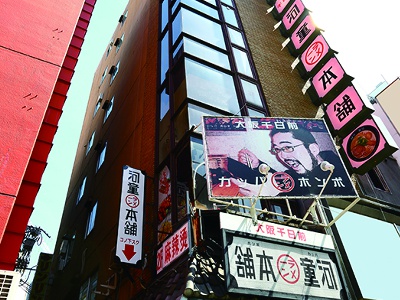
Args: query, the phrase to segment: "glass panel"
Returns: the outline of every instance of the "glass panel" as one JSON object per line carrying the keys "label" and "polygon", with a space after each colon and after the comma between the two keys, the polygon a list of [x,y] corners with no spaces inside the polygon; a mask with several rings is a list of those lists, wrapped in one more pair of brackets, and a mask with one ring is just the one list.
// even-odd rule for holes
{"label": "glass panel", "polygon": [[232,1],[233,0],[221,0],[221,3],[224,3],[228,5],[233,6]]}
{"label": "glass panel", "polygon": [[186,72],[187,96],[198,101],[203,102],[226,111],[228,111],[234,114],[239,113],[239,108],[238,101],[232,76],[229,75],[188,59],[185,60]]}
{"label": "glass panel", "polygon": [[194,132],[202,133],[202,128],[201,124],[202,120],[202,116],[217,116],[221,115],[221,114],[198,106],[193,104],[188,104],[189,110],[189,121],[190,127],[194,126],[196,128]]}
{"label": "glass panel", "polygon": [[96,215],[97,207],[97,202],[96,202],[91,211],[88,220],[87,227],[86,236],[88,236],[90,232],[91,232],[94,227]]}
{"label": "glass panel", "polygon": [[252,109],[248,107],[248,110],[249,116],[256,117],[265,117],[265,113],[257,111],[257,110]]}
{"label": "glass panel", "polygon": [[161,24],[161,30],[162,32],[167,24],[168,20],[168,0],[164,0],[162,3],[162,7]]}
{"label": "glass panel", "polygon": [[235,13],[235,10],[231,8],[224,5],[222,5],[222,9],[225,21],[227,23],[233,26],[238,27],[239,27],[237,21]]}
{"label": "glass panel", "polygon": [[255,84],[245,80],[241,79],[241,82],[245,96],[245,100],[250,103],[257,106],[262,107],[263,107],[262,99],[261,98],[257,87]]}
{"label": "glass panel", "polygon": [[[196,0],[182,0],[180,1],[176,1],[172,9],[172,13],[174,12],[179,4],[180,3],[186,4],[186,5],[195,9],[214,18],[219,19],[218,13],[217,10],[209,6],[203,4]],[[215,2],[216,1],[210,1],[210,3],[216,5]]]}
{"label": "glass panel", "polygon": [[160,120],[162,120],[167,112],[169,111],[169,96],[166,92],[166,89],[164,89],[160,95]]}
{"label": "glass panel", "polygon": [[213,204],[208,200],[208,196],[206,178],[206,173],[204,161],[204,150],[202,140],[197,138],[191,137],[191,153],[192,167],[193,171],[192,173],[194,177],[193,180],[193,184],[195,188],[194,193],[196,203],[195,204],[200,206],[204,206],[209,209],[213,209]]}
{"label": "glass panel", "polygon": [[97,166],[96,171],[99,170],[99,169],[102,165],[105,159],[107,144],[106,142],[104,146],[105,147],[103,147],[99,156]]}
{"label": "glass panel", "polygon": [[230,70],[230,66],[228,56],[218,51],[201,44],[190,39],[186,38],[183,39],[184,46],[184,50],[185,52],[210,62],[214,64],[224,68]]}
{"label": "glass panel", "polygon": [[178,221],[186,217],[187,213],[186,201],[188,188],[192,186],[192,177],[190,163],[191,162],[189,145],[177,156],[177,189],[176,187],[177,200],[176,205],[174,205],[177,212],[177,217]]}
{"label": "glass panel", "polygon": [[182,32],[183,31],[182,26],[182,8],[175,17],[172,23],[172,39],[174,45],[176,41],[179,36]]}
{"label": "glass panel", "polygon": [[166,77],[166,72],[168,71],[169,67],[169,57],[168,52],[169,54],[168,37],[168,30],[161,41],[161,62],[160,79],[160,83],[161,85],[164,81]]}
{"label": "glass panel", "polygon": [[243,38],[242,33],[238,31],[228,27],[228,31],[231,43],[239,46],[245,48],[245,46]]}
{"label": "glass panel", "polygon": [[110,101],[109,107],[106,109],[104,117],[103,123],[108,119],[109,115],[110,115],[113,108],[114,97],[114,95]]}
{"label": "glass panel", "polygon": [[250,77],[253,77],[247,53],[241,50],[234,48],[233,47],[233,51],[236,65],[239,73],[241,73]]}
{"label": "glass panel", "polygon": [[169,110],[161,121],[159,125],[159,162],[162,162],[167,156],[170,150],[170,112]]}
{"label": "glass panel", "polygon": [[[173,42],[174,44],[179,35],[182,31],[223,49],[226,49],[221,25],[194,13],[183,8],[182,9],[177,16],[174,21],[174,23],[178,22],[177,24],[173,24]],[[183,30],[181,29],[179,17],[183,18],[182,19],[182,26]]]}

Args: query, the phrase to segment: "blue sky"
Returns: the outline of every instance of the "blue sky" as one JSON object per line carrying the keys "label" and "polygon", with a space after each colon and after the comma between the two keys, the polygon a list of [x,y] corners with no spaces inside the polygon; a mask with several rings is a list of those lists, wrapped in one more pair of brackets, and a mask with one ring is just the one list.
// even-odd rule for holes
{"label": "blue sky", "polygon": [[[42,179],[42,185],[35,203],[35,209],[30,220],[30,225],[39,226],[51,235],[51,239],[45,237],[41,248],[36,247],[31,259],[31,266],[35,265],[39,251],[52,252],[56,239],[77,146],[94,72],[109,42],[128,1],[124,0],[98,0],[89,27],[64,109],[54,141],[54,145],[48,160],[48,165]],[[389,82],[400,76],[400,67],[396,36],[400,28],[397,14],[400,10],[400,5],[397,1],[382,0],[372,5],[361,0],[303,0],[304,4],[312,11],[313,19],[319,27],[325,30],[324,35],[330,47],[339,52],[338,58],[347,73],[355,78],[353,82],[361,96],[373,91],[376,85],[385,79]],[[347,212],[337,223],[364,297],[373,299],[388,300],[398,299],[398,271],[400,267],[398,252],[400,248],[400,238],[391,224]],[[335,217],[341,210],[332,209]]]}

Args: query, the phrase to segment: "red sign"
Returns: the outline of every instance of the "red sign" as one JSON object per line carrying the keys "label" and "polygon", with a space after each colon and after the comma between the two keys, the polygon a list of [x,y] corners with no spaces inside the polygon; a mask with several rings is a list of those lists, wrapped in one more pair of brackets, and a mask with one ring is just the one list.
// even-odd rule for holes
{"label": "red sign", "polygon": [[307,72],[310,72],[322,59],[328,52],[329,51],[329,47],[327,43],[322,35],[318,35],[310,45],[306,49],[302,54],[300,59],[304,66]]}

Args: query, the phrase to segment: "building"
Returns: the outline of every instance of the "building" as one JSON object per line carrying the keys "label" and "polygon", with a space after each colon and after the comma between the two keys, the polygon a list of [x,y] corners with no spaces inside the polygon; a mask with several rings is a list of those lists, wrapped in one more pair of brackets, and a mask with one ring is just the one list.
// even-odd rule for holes
{"label": "building", "polygon": [[1,26],[0,57],[2,85],[0,89],[1,100],[1,118],[3,122],[1,128],[2,142],[0,146],[0,258],[0,270],[14,270],[18,255],[28,222],[34,206],[35,198],[40,186],[40,182],[57,128],[58,121],[62,113],[62,109],[93,9],[95,0],[81,0],[56,2],[43,0],[32,3],[28,1],[17,2],[5,0],[1,4],[0,20]]}
{"label": "building", "polygon": [[[221,237],[219,228],[225,209],[209,201],[206,192],[205,171],[200,164],[204,158],[201,130],[201,116],[275,116],[293,118],[314,118],[319,109],[302,91],[305,80],[290,71],[294,57],[287,51],[281,51],[281,46],[286,38],[272,29],[277,21],[270,15],[264,15],[271,5],[262,0],[240,1],[131,1],[121,16],[119,24],[95,74],[67,197],[51,271],[52,283],[48,288],[47,298],[80,299],[107,296],[112,299],[150,299],[218,297],[247,298],[239,289],[228,291],[224,269]],[[126,165],[142,171],[146,178],[144,216],[143,231],[142,256],[135,266],[122,262],[117,250],[122,175]],[[340,267],[340,287],[331,285],[336,294],[332,298],[354,299],[362,297],[345,257],[336,247],[328,256]],[[273,213],[266,224],[281,224],[287,215],[294,214],[303,217],[309,213],[309,204],[291,198],[288,205],[274,199],[263,202],[263,207]],[[178,238],[177,234],[189,233],[188,246],[167,265],[159,266],[161,250],[167,242]],[[306,232],[316,236],[326,234],[320,226],[306,226]],[[293,295],[279,291],[269,297],[293,299]],[[124,248],[125,256],[135,256],[135,247]],[[242,217],[246,213],[235,207],[240,222],[252,219]],[[283,229],[297,228],[294,219]],[[268,299],[265,295],[258,295],[251,289],[255,298]],[[323,299],[324,295],[312,296],[316,299]],[[340,244],[340,240],[335,235],[335,243]],[[226,239],[232,236],[227,232]]]}

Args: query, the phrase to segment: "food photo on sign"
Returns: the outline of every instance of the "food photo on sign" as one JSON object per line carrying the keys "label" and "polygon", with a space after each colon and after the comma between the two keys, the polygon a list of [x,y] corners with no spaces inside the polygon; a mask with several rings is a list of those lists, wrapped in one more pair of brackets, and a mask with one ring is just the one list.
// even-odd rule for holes
{"label": "food photo on sign", "polygon": [[[356,197],[352,183],[338,153],[324,121],[320,119],[255,118],[249,117],[203,117],[203,132],[209,195],[215,198],[239,198],[256,196],[281,198],[292,197],[304,197],[308,198],[312,195],[318,195],[324,188],[322,196]],[[329,172],[333,173],[328,181]]]}

